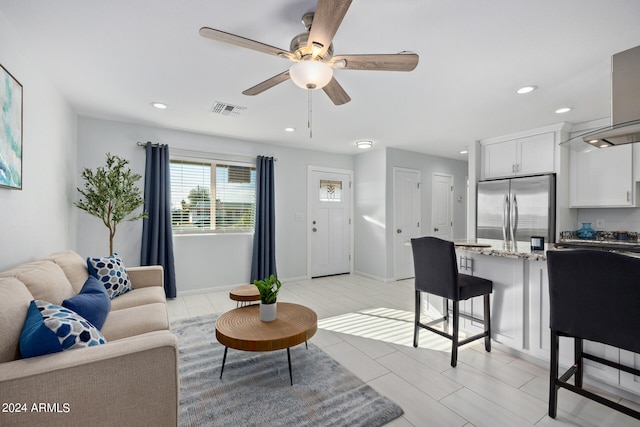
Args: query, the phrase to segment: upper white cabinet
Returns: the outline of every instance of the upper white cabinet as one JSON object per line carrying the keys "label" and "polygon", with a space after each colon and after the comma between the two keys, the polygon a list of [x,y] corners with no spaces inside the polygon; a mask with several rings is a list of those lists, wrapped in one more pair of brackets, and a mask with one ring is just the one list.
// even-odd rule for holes
{"label": "upper white cabinet", "polygon": [[632,144],[596,149],[586,152],[572,151],[570,155],[570,207],[623,207],[634,206],[633,155]]}
{"label": "upper white cabinet", "polygon": [[516,176],[529,175],[554,172],[555,132],[546,132],[538,134],[505,141],[483,144],[481,149],[483,178],[487,179]]}

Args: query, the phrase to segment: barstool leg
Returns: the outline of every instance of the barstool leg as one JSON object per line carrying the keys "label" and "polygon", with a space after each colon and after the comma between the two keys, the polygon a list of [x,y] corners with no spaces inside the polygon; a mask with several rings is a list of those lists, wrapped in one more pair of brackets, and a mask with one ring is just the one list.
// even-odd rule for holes
{"label": "barstool leg", "polygon": [[485,349],[487,352],[491,352],[491,327],[490,304],[490,294],[486,294],[484,297],[484,329],[486,334],[485,339]]}
{"label": "barstool leg", "polygon": [[556,382],[558,378],[559,362],[559,338],[555,330],[551,330],[551,352],[549,386],[549,403],[548,414],[551,418],[555,418],[557,413],[557,403],[558,389]]}
{"label": "barstool leg", "polygon": [[575,386],[582,388],[583,384],[583,342],[582,338],[577,338],[577,336],[574,340],[574,361],[576,368],[575,375],[574,373]]}
{"label": "barstool leg", "polygon": [[419,325],[420,320],[421,298],[421,294],[419,290],[415,290],[415,311],[414,332],[413,345],[416,349],[418,347],[418,343]]}
{"label": "barstool leg", "polygon": [[453,326],[452,345],[451,366],[456,368],[457,362],[458,350],[459,336],[458,338],[459,324],[459,301],[453,301]]}

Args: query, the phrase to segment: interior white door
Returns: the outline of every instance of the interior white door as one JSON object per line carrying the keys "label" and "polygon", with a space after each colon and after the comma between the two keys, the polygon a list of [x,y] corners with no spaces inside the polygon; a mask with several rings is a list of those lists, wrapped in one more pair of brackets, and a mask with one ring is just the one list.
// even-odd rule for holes
{"label": "interior white door", "polygon": [[432,220],[431,235],[447,240],[452,240],[453,236],[453,204],[454,194],[453,192],[454,184],[452,175],[434,172],[432,175]]}
{"label": "interior white door", "polygon": [[398,280],[414,277],[414,270],[412,253],[412,249],[409,243],[412,238],[420,236],[420,219],[421,215],[420,198],[420,171],[401,168],[394,168],[394,275],[396,280]]}
{"label": "interior white door", "polygon": [[312,170],[310,174],[308,194],[310,210],[309,220],[310,234],[310,277],[316,277],[346,273],[350,272],[350,262],[351,234],[350,229],[351,217],[351,182],[349,174],[316,170]]}

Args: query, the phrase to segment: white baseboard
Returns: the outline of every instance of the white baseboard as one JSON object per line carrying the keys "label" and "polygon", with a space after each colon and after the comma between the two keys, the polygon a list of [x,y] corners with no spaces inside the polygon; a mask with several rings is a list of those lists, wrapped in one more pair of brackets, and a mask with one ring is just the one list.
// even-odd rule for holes
{"label": "white baseboard", "polygon": [[362,272],[358,271],[354,271],[353,275],[354,274],[355,274],[368,278],[386,283],[395,281],[395,279],[391,278],[383,278],[369,274]]}

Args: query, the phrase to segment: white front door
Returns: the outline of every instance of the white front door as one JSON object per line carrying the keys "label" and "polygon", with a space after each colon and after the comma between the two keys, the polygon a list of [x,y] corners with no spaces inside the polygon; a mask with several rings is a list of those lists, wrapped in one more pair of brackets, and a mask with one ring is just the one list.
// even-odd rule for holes
{"label": "white front door", "polygon": [[453,180],[454,176],[435,172],[432,175],[432,220],[431,235],[447,240],[452,240],[453,236]]}
{"label": "white front door", "polygon": [[309,220],[310,261],[309,265],[310,277],[316,277],[347,273],[351,272],[351,171],[318,170],[310,167],[308,184]]}
{"label": "white front door", "polygon": [[412,238],[420,236],[420,218],[421,214],[420,199],[420,171],[400,168],[394,168],[394,275],[396,280],[398,280],[414,277],[414,270],[412,253],[412,249],[409,243]]}

